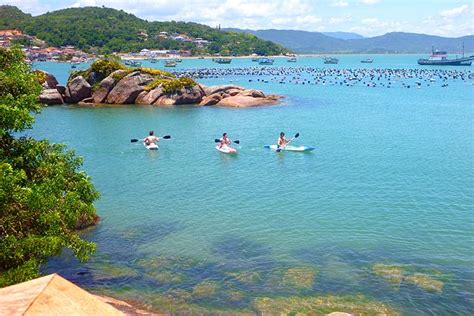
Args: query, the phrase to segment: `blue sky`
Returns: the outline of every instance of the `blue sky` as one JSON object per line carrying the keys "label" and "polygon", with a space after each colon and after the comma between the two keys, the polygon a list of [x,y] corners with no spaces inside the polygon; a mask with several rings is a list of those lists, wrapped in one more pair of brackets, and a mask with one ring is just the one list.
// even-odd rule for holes
{"label": "blue sky", "polygon": [[473,0],[332,0],[275,0],[271,1],[249,0],[102,0],[0,0],[0,4],[12,4],[33,15],[68,7],[103,6],[121,9],[148,20],[170,20],[198,22],[212,26],[233,27],[255,29],[292,29],[312,31],[341,31],[354,32],[367,36],[375,36],[394,31],[414,32],[453,37],[474,34]]}

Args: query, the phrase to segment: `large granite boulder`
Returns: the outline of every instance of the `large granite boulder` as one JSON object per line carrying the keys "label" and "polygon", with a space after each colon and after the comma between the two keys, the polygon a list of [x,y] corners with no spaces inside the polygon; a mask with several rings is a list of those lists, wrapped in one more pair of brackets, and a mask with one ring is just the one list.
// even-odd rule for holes
{"label": "large granite boulder", "polygon": [[118,76],[122,75],[125,71],[126,70],[117,70],[101,81],[99,85],[98,89],[95,90],[93,94],[93,102],[96,103],[104,103],[109,93],[114,87],[117,81],[115,78]]}
{"label": "large granite boulder", "polygon": [[45,80],[42,85],[43,88],[46,89],[54,89],[57,87],[58,83],[58,82],[54,75],[44,71],[40,71],[45,74]]}
{"label": "large granite boulder", "polygon": [[87,80],[91,86],[95,85],[98,81],[99,82],[104,79],[104,76],[102,74],[93,71],[89,73]]}
{"label": "large granite boulder", "polygon": [[279,99],[271,96],[264,98],[258,97],[260,98],[256,98],[249,96],[235,95],[237,96],[231,96],[224,98],[216,104],[217,106],[228,107],[252,107],[257,106],[274,104]]}
{"label": "large granite boulder", "polygon": [[[248,89],[249,90],[244,90],[238,93],[238,95],[245,96],[250,96],[256,98],[264,98],[265,96],[265,94],[261,91],[260,90]],[[231,95],[233,94],[228,93]]]}
{"label": "large granite boulder", "polygon": [[148,92],[144,91],[140,93],[135,101],[136,104],[146,105],[150,105],[155,103],[159,97],[163,95],[163,91],[161,87],[157,87],[152,90]]}
{"label": "large granite boulder", "polygon": [[56,105],[63,104],[64,102],[62,97],[58,90],[54,89],[46,89],[44,90],[43,90],[39,97],[40,102],[49,105]]}
{"label": "large granite boulder", "polygon": [[140,93],[144,90],[144,86],[153,81],[153,77],[151,75],[137,71],[136,71],[126,76],[116,84],[112,90],[109,93],[106,99],[106,103],[113,104],[133,104]]}
{"label": "large granite boulder", "polygon": [[201,102],[204,92],[200,86],[197,85],[191,88],[183,88],[176,93],[172,94],[161,95],[153,104],[162,106],[163,105],[167,106],[171,105],[192,104],[198,104]]}
{"label": "large granite boulder", "polygon": [[205,93],[205,95],[209,96],[210,95],[221,92],[225,92],[228,90],[236,89],[239,90],[245,90],[242,87],[234,85],[221,85],[217,86],[203,87],[203,89]]}
{"label": "large granite boulder", "polygon": [[199,105],[208,106],[217,104],[222,99],[222,95],[219,93],[214,93],[216,94],[212,94],[203,98]]}
{"label": "large granite boulder", "polygon": [[204,94],[204,92],[201,88],[201,87],[197,85],[191,88],[184,88],[179,91],[173,98],[175,99],[175,103],[176,105],[185,104],[195,104],[200,103]]}
{"label": "large granite boulder", "polygon": [[154,105],[163,106],[169,106],[177,104],[175,99],[171,97],[166,95],[162,95],[153,103]]}
{"label": "large granite boulder", "polygon": [[82,76],[78,76],[68,82],[67,87],[65,94],[64,101],[67,103],[77,103],[82,100],[86,98],[91,97],[92,93],[92,90],[90,85]]}

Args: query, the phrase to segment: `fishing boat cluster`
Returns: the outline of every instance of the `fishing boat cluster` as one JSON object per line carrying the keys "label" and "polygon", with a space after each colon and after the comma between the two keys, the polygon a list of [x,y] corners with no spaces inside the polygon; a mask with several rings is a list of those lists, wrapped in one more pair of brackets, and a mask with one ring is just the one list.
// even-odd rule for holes
{"label": "fishing boat cluster", "polygon": [[249,82],[256,81],[264,83],[294,84],[309,85],[336,85],[350,87],[357,85],[363,85],[369,87],[384,87],[388,88],[397,87],[410,88],[414,87],[419,88],[423,86],[436,86],[447,87],[451,81],[468,81],[474,79],[474,73],[466,70],[424,69],[393,69],[389,68],[377,69],[368,69],[364,68],[352,69],[348,68],[344,69],[328,68],[298,67],[246,67],[244,68],[217,68],[191,69],[174,72],[179,77],[191,77],[197,79],[204,79],[245,76]]}

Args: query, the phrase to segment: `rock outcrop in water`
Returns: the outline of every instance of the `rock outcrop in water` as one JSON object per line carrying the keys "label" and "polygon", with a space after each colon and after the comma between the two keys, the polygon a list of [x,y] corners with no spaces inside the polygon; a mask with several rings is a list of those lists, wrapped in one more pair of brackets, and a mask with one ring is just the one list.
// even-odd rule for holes
{"label": "rock outcrop in water", "polygon": [[169,106],[187,104],[194,104],[203,106],[242,107],[251,107],[275,104],[281,96],[271,95],[265,95],[261,90],[247,89],[234,85],[225,85],[206,87],[189,78],[177,78],[172,74],[161,70],[144,68],[135,69],[120,69],[112,72],[100,80],[96,80],[102,76],[91,70],[82,71],[70,79],[66,87],[55,85],[53,89],[50,85],[45,86],[40,98],[41,102],[50,105],[67,103],[72,104],[127,104]]}

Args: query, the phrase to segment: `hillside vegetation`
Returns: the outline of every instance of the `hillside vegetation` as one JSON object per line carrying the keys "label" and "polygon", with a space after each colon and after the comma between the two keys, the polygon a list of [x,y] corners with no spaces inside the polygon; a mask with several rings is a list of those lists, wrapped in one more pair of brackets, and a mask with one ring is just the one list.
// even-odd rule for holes
{"label": "hillside vegetation", "polygon": [[[288,51],[281,46],[266,40],[262,40],[254,35],[223,31],[204,25],[188,22],[148,22],[126,12],[109,8],[88,7],[84,8],[72,8],[60,10],[33,17],[25,14],[15,7],[9,6],[0,6],[0,17],[2,28],[17,28],[28,34],[44,40],[51,46],[72,45],[85,50],[96,48],[101,53],[138,51],[144,49],[190,50],[195,54],[203,54],[242,55],[255,53],[263,55],[274,55],[284,53]],[[158,37],[158,32],[178,33],[194,38],[201,38],[211,42],[202,48],[192,42],[184,42],[171,39]],[[14,15],[16,19],[8,19],[8,17]]]}

